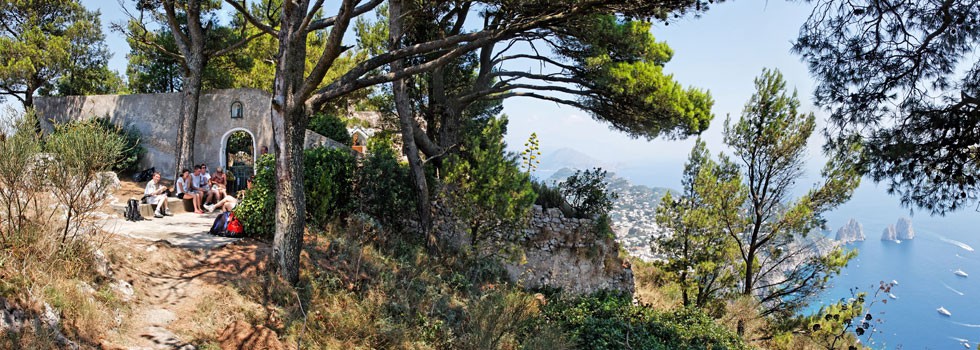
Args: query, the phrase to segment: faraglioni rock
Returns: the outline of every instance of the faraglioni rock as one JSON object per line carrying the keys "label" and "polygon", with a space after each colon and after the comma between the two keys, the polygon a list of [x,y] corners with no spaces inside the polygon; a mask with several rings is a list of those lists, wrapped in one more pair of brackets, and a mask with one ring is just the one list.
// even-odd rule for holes
{"label": "faraglioni rock", "polygon": [[890,225],[884,229],[881,238],[882,241],[894,241],[898,239],[897,233],[895,225]]}
{"label": "faraglioni rock", "polygon": [[904,240],[909,240],[914,239],[915,235],[914,231],[912,227],[912,223],[909,218],[901,217],[896,224],[897,239]]}
{"label": "faraglioni rock", "polygon": [[862,225],[852,218],[843,226],[837,231],[836,240],[841,241],[844,243],[859,241],[864,241],[866,238],[864,234]]}

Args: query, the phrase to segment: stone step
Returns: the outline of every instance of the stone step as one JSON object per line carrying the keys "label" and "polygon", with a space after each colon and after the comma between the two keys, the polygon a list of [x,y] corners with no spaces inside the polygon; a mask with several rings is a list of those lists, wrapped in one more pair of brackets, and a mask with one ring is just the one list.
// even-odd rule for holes
{"label": "stone step", "polygon": [[[168,206],[172,213],[176,214],[183,213],[192,213],[194,212],[192,200],[184,200],[173,197],[167,197]],[[141,203],[139,207],[140,213],[144,218],[153,217],[155,209],[155,205]],[[114,207],[121,215],[125,215],[126,207],[126,202],[124,202],[120,205],[115,205]],[[133,198],[138,200],[140,198]]]}

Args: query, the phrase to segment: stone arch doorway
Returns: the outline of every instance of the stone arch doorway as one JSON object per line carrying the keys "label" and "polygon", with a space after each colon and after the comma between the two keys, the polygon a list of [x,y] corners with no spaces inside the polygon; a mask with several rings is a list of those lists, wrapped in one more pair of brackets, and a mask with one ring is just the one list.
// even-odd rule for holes
{"label": "stone arch doorway", "polygon": [[224,168],[228,179],[227,185],[229,194],[233,194],[240,190],[245,188],[247,180],[254,174],[254,167],[257,160],[256,147],[256,139],[254,135],[251,131],[244,128],[233,128],[224,134],[222,138],[222,144],[220,158],[221,159],[220,166]]}
{"label": "stone arch doorway", "polygon": [[368,137],[363,131],[355,129],[351,134],[352,146],[351,144],[352,149],[362,154],[366,154]]}

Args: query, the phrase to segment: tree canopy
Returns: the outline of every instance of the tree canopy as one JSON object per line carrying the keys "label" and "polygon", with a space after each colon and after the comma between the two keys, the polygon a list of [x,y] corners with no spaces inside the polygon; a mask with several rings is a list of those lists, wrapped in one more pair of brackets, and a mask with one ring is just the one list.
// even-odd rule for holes
{"label": "tree canopy", "polygon": [[921,207],[937,215],[955,210],[977,200],[980,183],[980,168],[978,164],[980,133],[976,127],[980,122],[980,62],[975,52],[980,40],[980,12],[973,0],[847,1],[820,0],[801,30],[793,50],[801,55],[818,81],[814,96],[817,104],[831,110],[829,135],[834,141],[860,138],[864,142],[866,171],[877,181],[890,181],[889,191],[900,194],[904,205]]}
{"label": "tree canopy", "polygon": [[121,79],[107,68],[109,53],[105,44],[98,12],[86,10],[78,1],[42,1],[8,0],[0,3],[0,23],[4,23],[0,31],[0,96],[14,97],[26,107],[32,107],[35,93],[58,95],[97,93],[111,93],[121,88]]}

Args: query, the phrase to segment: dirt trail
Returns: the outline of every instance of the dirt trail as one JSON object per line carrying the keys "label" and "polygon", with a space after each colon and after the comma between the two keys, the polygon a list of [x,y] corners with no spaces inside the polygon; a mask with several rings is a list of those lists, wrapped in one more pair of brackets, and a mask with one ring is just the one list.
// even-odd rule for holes
{"label": "dirt trail", "polygon": [[[127,302],[128,311],[123,313],[120,327],[105,335],[101,346],[106,349],[195,349],[194,345],[216,339],[221,331],[236,321],[254,322],[265,317],[263,306],[245,298],[236,290],[255,285],[254,280],[264,271],[267,257],[271,252],[268,244],[250,239],[230,239],[213,236],[206,233],[217,214],[201,215],[190,213],[159,219],[150,218],[139,222],[128,222],[122,219],[117,209],[109,206],[102,209],[108,215],[104,228],[116,234],[104,248],[115,257],[112,265],[113,279],[128,282],[131,287],[131,293],[123,293],[122,299]],[[120,202],[130,198],[138,198],[142,193],[142,185],[124,178],[114,195]]]}
{"label": "dirt trail", "polygon": [[118,242],[122,248],[116,254],[126,254],[125,263],[115,266],[116,278],[130,282],[135,290],[127,322],[103,345],[107,348],[126,349],[191,349],[203,339],[214,339],[223,329],[237,319],[262,317],[262,306],[242,298],[231,290],[264,270],[266,256],[270,250],[266,244],[252,240],[248,240],[210,250],[191,250],[172,246],[164,242],[151,243],[127,238]]}

